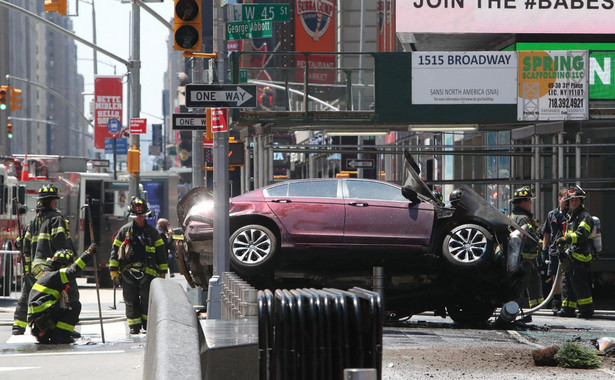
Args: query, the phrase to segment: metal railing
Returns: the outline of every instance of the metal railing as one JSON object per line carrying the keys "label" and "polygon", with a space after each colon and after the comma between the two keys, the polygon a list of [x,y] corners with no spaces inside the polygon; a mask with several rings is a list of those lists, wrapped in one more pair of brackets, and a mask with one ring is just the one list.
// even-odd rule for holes
{"label": "metal railing", "polygon": [[257,290],[236,274],[232,272],[224,272],[222,275],[222,320],[236,319],[257,318]]}
{"label": "metal railing", "polygon": [[0,250],[0,297],[4,297],[17,298],[21,289],[22,274],[21,263],[19,257],[20,251],[4,250]]}

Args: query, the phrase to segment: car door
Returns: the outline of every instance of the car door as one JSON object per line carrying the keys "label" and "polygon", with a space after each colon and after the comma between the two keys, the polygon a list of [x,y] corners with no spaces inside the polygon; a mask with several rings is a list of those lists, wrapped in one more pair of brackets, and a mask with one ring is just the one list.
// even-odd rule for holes
{"label": "car door", "polygon": [[426,203],[412,204],[402,196],[400,187],[385,182],[364,180],[346,179],[344,183],[344,201],[346,209],[344,236],[344,244],[380,245],[378,246],[395,245],[420,246],[418,245],[428,245],[434,221],[434,210],[432,204]]}
{"label": "car door", "polygon": [[338,187],[339,180],[331,179],[321,180],[290,181],[286,184],[285,189],[264,192],[265,200],[288,233],[295,244],[302,245],[322,245],[341,244],[343,235],[344,215],[344,203],[341,191]]}

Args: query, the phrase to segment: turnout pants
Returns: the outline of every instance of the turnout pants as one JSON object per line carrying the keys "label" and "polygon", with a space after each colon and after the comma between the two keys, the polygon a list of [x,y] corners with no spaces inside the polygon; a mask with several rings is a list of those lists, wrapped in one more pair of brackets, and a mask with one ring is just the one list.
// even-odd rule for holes
{"label": "turnout pants", "polygon": [[13,328],[21,328],[22,330],[26,328],[27,324],[27,314],[29,294],[32,287],[36,280],[34,276],[30,274],[24,275],[24,281],[22,291],[17,303],[14,315],[14,323]]}
{"label": "turnout pants", "polygon": [[564,274],[562,281],[562,310],[573,313],[578,306],[579,313],[593,313],[594,309],[593,300],[590,283],[590,262],[583,262],[573,259],[572,267]]}
{"label": "turnout pants", "polygon": [[150,285],[153,277],[142,272],[135,272],[127,270],[122,272],[121,285],[123,289],[123,296],[126,307],[126,316],[130,328],[135,327],[139,328],[142,326],[145,330],[147,326],[147,315]]}
{"label": "turnout pants", "polygon": [[[523,259],[521,263],[524,272],[523,281],[523,288],[527,290],[527,293],[529,306],[531,309],[544,301],[542,289],[542,280],[539,271],[538,264],[536,259],[531,260]],[[522,298],[519,303],[521,306],[523,297]]]}
{"label": "turnout pants", "polygon": [[73,330],[78,321],[82,305],[79,301],[74,302],[70,302],[70,309],[61,309],[58,304],[52,307],[42,316],[37,317],[33,322],[32,327],[32,333],[40,343],[45,343],[50,339],[52,335],[56,336],[61,335],[69,336]]}

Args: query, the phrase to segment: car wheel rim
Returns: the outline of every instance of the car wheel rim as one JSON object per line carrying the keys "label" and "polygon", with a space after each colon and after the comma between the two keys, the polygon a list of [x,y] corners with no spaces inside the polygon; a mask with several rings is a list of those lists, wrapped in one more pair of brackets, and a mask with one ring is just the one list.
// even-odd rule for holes
{"label": "car wheel rim", "polygon": [[236,259],[241,262],[247,264],[257,264],[265,260],[271,252],[271,240],[267,234],[260,230],[254,229],[250,229],[242,232],[236,236],[232,243],[232,252]]}
{"label": "car wheel rim", "polygon": [[481,259],[481,258],[485,253],[487,249],[488,241],[486,236],[480,230],[472,228],[464,228],[453,232],[449,244],[449,251],[452,257],[456,259],[457,261],[465,263],[473,262]]}

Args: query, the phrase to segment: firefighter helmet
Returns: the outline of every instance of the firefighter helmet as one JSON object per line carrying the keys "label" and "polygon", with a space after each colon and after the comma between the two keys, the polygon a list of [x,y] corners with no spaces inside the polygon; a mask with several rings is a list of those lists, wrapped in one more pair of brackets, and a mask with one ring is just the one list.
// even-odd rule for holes
{"label": "firefighter helmet", "polygon": [[462,190],[460,189],[456,189],[452,191],[449,196],[449,200],[452,206],[456,206],[458,202],[459,202],[462,195]]}
{"label": "firefighter helmet", "polygon": [[66,267],[74,262],[74,257],[72,251],[68,249],[61,249],[56,251],[52,258],[48,259],[52,267],[56,269]]}
{"label": "firefighter helmet", "polygon": [[512,201],[515,202],[526,200],[530,200],[533,198],[533,194],[531,188],[528,186],[524,186],[515,190],[513,194],[513,198]]}
{"label": "firefighter helmet", "polygon": [[144,215],[150,212],[147,202],[143,199],[139,197],[133,197],[133,198],[128,208],[130,215]]}
{"label": "firefighter helmet", "polygon": [[567,201],[573,198],[581,198],[583,201],[586,197],[586,193],[581,187],[577,186],[573,186],[568,189],[563,201]]}
{"label": "firefighter helmet", "polygon": [[42,200],[47,199],[60,199],[59,193],[57,188],[54,185],[50,184],[45,184],[39,189],[37,197],[33,197],[36,199]]}
{"label": "firefighter helmet", "polygon": [[441,202],[443,201],[443,197],[440,191],[436,190],[433,190],[432,193],[435,199]]}

